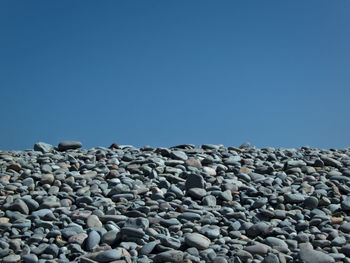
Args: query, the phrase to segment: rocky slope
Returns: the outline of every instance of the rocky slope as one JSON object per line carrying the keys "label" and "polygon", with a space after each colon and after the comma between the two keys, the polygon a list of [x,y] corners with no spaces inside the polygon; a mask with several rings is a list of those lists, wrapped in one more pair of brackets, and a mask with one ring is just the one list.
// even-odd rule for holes
{"label": "rocky slope", "polygon": [[0,257],[3,263],[21,262],[81,262],[85,263],[126,262],[212,262],[216,263],[235,262],[262,262],[266,263],[291,262],[321,263],[332,262],[350,262],[350,148],[338,150],[325,150],[306,147],[295,149],[254,148],[247,143],[238,148],[207,144],[196,147],[187,144],[169,148],[136,147],[112,145],[108,148],[81,149],[81,142],[61,142],[57,148],[45,143],[35,143],[33,150],[19,151],[0,151]]}

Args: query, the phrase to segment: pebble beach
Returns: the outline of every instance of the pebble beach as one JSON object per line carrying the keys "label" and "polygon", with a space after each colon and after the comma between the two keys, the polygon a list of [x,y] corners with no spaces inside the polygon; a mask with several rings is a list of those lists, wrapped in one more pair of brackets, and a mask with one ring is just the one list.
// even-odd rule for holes
{"label": "pebble beach", "polygon": [[0,260],[4,263],[55,263],[77,262],[86,263],[160,263],[165,262],[186,263],[282,263],[287,262],[322,263],[339,262],[350,263],[350,148],[340,149],[319,149],[306,146],[299,148],[257,148],[246,142],[238,147],[208,144],[199,145],[185,144],[168,148],[138,147],[114,143],[110,146],[84,149],[82,143],[77,141],[62,141],[56,146],[41,142],[35,143],[32,149],[20,151],[0,151]]}

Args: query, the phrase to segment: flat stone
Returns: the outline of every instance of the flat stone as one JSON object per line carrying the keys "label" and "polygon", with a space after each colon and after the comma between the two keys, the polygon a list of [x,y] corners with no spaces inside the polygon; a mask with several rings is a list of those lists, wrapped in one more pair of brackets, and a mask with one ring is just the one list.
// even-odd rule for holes
{"label": "flat stone", "polygon": [[211,239],[214,239],[220,236],[220,227],[213,225],[206,225],[201,228],[199,232],[207,237]]}
{"label": "flat stone", "polygon": [[71,243],[76,243],[80,245],[82,245],[84,241],[88,236],[86,233],[81,233],[74,235],[70,237],[69,236],[68,242]]}
{"label": "flat stone", "polygon": [[247,251],[252,254],[258,254],[263,255],[268,253],[270,249],[269,248],[269,247],[263,244],[256,244],[254,245],[247,246],[243,249],[246,251]]}
{"label": "flat stone", "polygon": [[167,250],[169,251],[162,252],[157,254],[154,258],[154,262],[157,263],[171,262],[172,263],[183,263],[184,254],[182,251],[176,250]]}
{"label": "flat stone", "polygon": [[94,215],[90,215],[87,219],[87,225],[89,228],[98,227],[96,228],[101,227],[103,226],[103,225],[99,218],[97,217],[99,216]]}
{"label": "flat stone", "polygon": [[134,228],[130,227],[124,227],[121,229],[121,233],[123,237],[128,237],[143,238],[145,235],[144,231],[141,229]]}
{"label": "flat stone", "polygon": [[205,196],[206,196],[207,192],[205,189],[199,188],[192,188],[187,191],[187,193],[188,195],[195,199],[200,200]]}
{"label": "flat stone", "polygon": [[59,143],[58,148],[59,151],[64,151],[72,149],[78,149],[82,147],[82,143],[78,141],[63,141]]}
{"label": "flat stone", "polygon": [[201,163],[198,159],[192,157],[190,158],[187,160],[186,160],[185,164],[188,166],[192,166],[197,168],[198,170],[202,168],[202,164]]}
{"label": "flat stone", "polygon": [[120,250],[118,249],[111,249],[109,250],[100,252],[96,257],[95,260],[100,263],[104,263],[111,262],[117,260],[119,260],[122,256],[122,254]]}
{"label": "flat stone", "polygon": [[335,262],[334,258],[322,252],[314,250],[310,248],[301,248],[299,254],[299,259],[306,263],[328,263]]}
{"label": "flat stone", "polygon": [[185,161],[189,158],[187,156],[184,152],[180,151],[172,151],[171,153],[170,151],[170,156],[175,159]]}
{"label": "flat stone", "polygon": [[310,210],[317,208],[319,203],[318,199],[316,197],[312,196],[309,197],[308,197],[304,200],[304,204],[305,208],[312,209]]}
{"label": "flat stone", "polygon": [[342,198],[341,206],[344,211],[350,211],[350,196],[347,196],[343,195]]}
{"label": "flat stone", "polygon": [[116,241],[118,237],[118,235],[120,232],[119,230],[113,229],[115,230],[111,230],[105,233],[102,237],[101,242],[104,243],[108,244],[109,245],[113,245]]}
{"label": "flat stone", "polygon": [[26,263],[36,263],[38,262],[38,258],[37,255],[33,254],[26,254],[28,255],[23,255],[22,258],[23,262]]}
{"label": "flat stone", "polygon": [[200,250],[202,250],[207,249],[210,245],[211,242],[210,239],[201,234],[197,233],[190,233],[185,236],[185,243],[190,247],[195,247]]}
{"label": "flat stone", "polygon": [[205,173],[210,176],[216,176],[216,170],[210,167],[203,167],[202,169],[204,173]]}
{"label": "flat stone", "polygon": [[305,196],[301,194],[294,194],[288,193],[284,195],[285,200],[289,203],[299,203],[304,202],[305,198]]}
{"label": "flat stone", "polygon": [[9,255],[5,257],[2,259],[2,263],[15,263],[20,261],[21,260],[21,256],[19,255],[11,254],[13,255]]}
{"label": "flat stone", "polygon": [[267,237],[265,240],[266,244],[273,248],[276,247],[288,248],[288,244],[283,240],[275,237]]}
{"label": "flat stone", "polygon": [[55,179],[53,175],[51,174],[43,174],[40,181],[41,184],[49,184],[51,185],[53,183]]}

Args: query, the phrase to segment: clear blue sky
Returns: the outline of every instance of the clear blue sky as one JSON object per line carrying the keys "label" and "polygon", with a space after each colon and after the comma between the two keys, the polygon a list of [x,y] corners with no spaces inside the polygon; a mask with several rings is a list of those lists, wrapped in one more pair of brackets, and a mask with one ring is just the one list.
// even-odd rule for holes
{"label": "clear blue sky", "polygon": [[108,146],[113,142],[136,145],[169,146],[185,143],[199,144],[208,143],[236,146],[247,140],[258,147],[299,147],[305,145],[323,148],[342,148],[350,146],[350,0],[238,1],[207,1],[203,0],[149,1],[22,1],[2,0],[0,6],[0,74],[1,104],[0,149],[30,149],[36,141],[43,141],[56,145],[62,140],[80,140],[85,148],[97,146]]}

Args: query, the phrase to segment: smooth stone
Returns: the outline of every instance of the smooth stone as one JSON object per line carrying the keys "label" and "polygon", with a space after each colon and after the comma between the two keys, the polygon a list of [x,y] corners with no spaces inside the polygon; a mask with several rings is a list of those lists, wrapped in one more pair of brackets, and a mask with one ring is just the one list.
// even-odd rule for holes
{"label": "smooth stone", "polygon": [[191,174],[188,174],[185,184],[186,191],[192,188],[204,188],[205,186],[205,182],[202,176],[197,174],[189,173]]}
{"label": "smooth stone", "polygon": [[334,258],[322,252],[314,250],[310,248],[301,248],[299,254],[299,259],[306,263],[328,263],[335,262]]}
{"label": "smooth stone", "polygon": [[205,167],[202,168],[203,172],[210,176],[215,176],[217,175],[216,170],[210,167],[205,166]]}
{"label": "smooth stone", "polygon": [[170,156],[175,159],[184,161],[188,160],[188,157],[184,152],[180,151],[172,151],[171,153],[170,151]]}
{"label": "smooth stone", "polygon": [[117,240],[118,238],[118,234],[121,232],[118,230],[114,229],[109,231],[104,234],[103,235],[101,241],[103,243],[105,243],[109,245],[113,245]]}
{"label": "smooth stone", "polygon": [[331,242],[331,245],[334,246],[341,246],[346,244],[346,242],[347,242],[345,237],[343,236],[339,236],[335,237]]}
{"label": "smooth stone", "polygon": [[159,223],[164,226],[167,227],[179,225],[181,225],[180,221],[175,218],[171,218],[169,219],[164,219],[160,220],[160,222]]}
{"label": "smooth stone", "polygon": [[201,219],[201,215],[197,214],[198,213],[189,212],[185,212],[181,214],[178,217],[178,219],[185,219],[191,221],[199,220]]}
{"label": "smooth stone", "polygon": [[103,226],[103,225],[99,218],[97,217],[99,216],[94,215],[90,215],[87,219],[87,225],[89,228],[98,227],[96,228],[101,227]]}
{"label": "smooth stone", "polygon": [[247,251],[252,254],[259,254],[263,255],[268,253],[270,249],[269,248],[267,245],[261,244],[254,244],[256,245],[252,245],[244,247],[244,250]]}
{"label": "smooth stone", "polygon": [[199,171],[202,168],[202,164],[201,163],[198,159],[191,157],[187,160],[185,161],[187,162],[185,162],[187,166],[191,166],[196,167]]}
{"label": "smooth stone", "polygon": [[33,254],[26,254],[28,255],[23,255],[22,258],[23,262],[26,263],[36,263],[38,262],[38,258],[37,255]]}
{"label": "smooth stone", "polygon": [[98,232],[94,230],[93,230],[88,233],[88,236],[85,241],[85,247],[87,251],[92,251],[94,247],[96,247],[100,242],[101,238]]}
{"label": "smooth stone", "polygon": [[266,244],[273,248],[276,247],[288,248],[288,244],[283,240],[275,237],[267,237],[265,240]]}
{"label": "smooth stone", "polygon": [[146,235],[145,234],[142,229],[140,229],[129,227],[123,227],[121,230],[121,232],[122,236],[128,238],[126,237],[131,237],[142,238]]}
{"label": "smooth stone", "polygon": [[199,188],[192,188],[187,191],[187,193],[188,195],[195,199],[199,200],[203,198],[205,195],[206,197],[207,191],[205,189]]}
{"label": "smooth stone", "polygon": [[15,263],[20,261],[21,260],[21,256],[19,255],[11,254],[13,255],[9,255],[5,257],[2,259],[2,263]]}
{"label": "smooth stone", "polygon": [[111,249],[109,250],[100,252],[96,257],[95,260],[100,263],[104,263],[111,262],[117,260],[119,260],[122,256],[122,254],[120,250],[118,249]]}
{"label": "smooth stone", "polygon": [[52,255],[54,258],[58,256],[59,250],[58,246],[55,244],[50,244],[50,245],[46,247],[43,253],[45,254]]}
{"label": "smooth stone", "polygon": [[219,227],[215,225],[206,225],[201,228],[199,232],[204,235],[211,239],[214,239],[220,236],[220,227]]}
{"label": "smooth stone", "polygon": [[213,263],[228,263],[227,259],[226,258],[222,256],[217,256],[219,257],[215,257],[213,260]]}
{"label": "smooth stone", "polygon": [[280,263],[280,261],[277,256],[277,255],[271,253],[269,254],[265,257],[264,258],[262,262],[263,263]]}
{"label": "smooth stone", "polygon": [[341,248],[340,251],[342,253],[348,257],[350,257],[350,244],[347,244]]}
{"label": "smooth stone", "polygon": [[350,222],[345,222],[347,223],[342,223],[339,228],[342,232],[346,233],[350,233]]}
{"label": "smooth stone", "polygon": [[311,197],[307,197],[304,201],[304,204],[305,208],[312,209],[314,209],[318,207],[319,202],[317,198],[313,196],[309,196]]}
{"label": "smooth stone", "polygon": [[51,185],[54,181],[55,179],[53,175],[51,174],[43,174],[40,181],[41,184],[47,184]]}
{"label": "smooth stone", "polygon": [[184,254],[182,251],[176,250],[167,250],[169,251],[162,252],[157,254],[154,258],[154,262],[157,263],[163,263],[167,262],[174,263],[183,263]]}
{"label": "smooth stone", "polygon": [[343,194],[342,199],[341,206],[344,211],[350,211],[350,196],[344,196]]}
{"label": "smooth stone", "polygon": [[202,250],[206,249],[210,246],[211,242],[210,239],[203,235],[198,233],[190,233],[185,235],[185,243],[190,247],[195,247],[200,250]]}
{"label": "smooth stone", "polygon": [[304,202],[305,198],[305,196],[301,194],[294,194],[288,193],[284,195],[285,199],[288,203],[299,203]]}
{"label": "smooth stone", "polygon": [[247,262],[252,259],[253,259],[253,258],[252,254],[247,251],[243,250],[240,250],[236,252],[235,256],[237,256],[241,261],[242,262]]}
{"label": "smooth stone", "polygon": [[78,149],[82,147],[82,143],[78,141],[63,141],[59,143],[58,148],[59,151],[64,151],[72,149]]}

